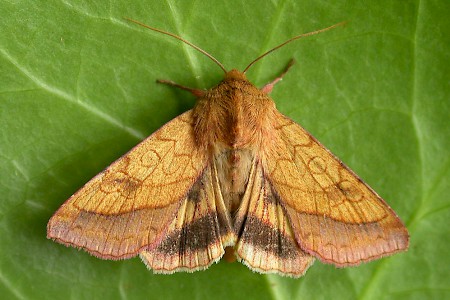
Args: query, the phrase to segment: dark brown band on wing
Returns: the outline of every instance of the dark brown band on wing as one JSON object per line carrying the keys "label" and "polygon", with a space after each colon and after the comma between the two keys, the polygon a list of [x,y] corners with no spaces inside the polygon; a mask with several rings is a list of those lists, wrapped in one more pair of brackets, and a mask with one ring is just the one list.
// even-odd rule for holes
{"label": "dark brown band on wing", "polygon": [[246,243],[251,244],[255,247],[264,251],[270,252],[282,258],[295,258],[299,249],[298,245],[296,243],[292,238],[285,235],[271,224],[264,222],[258,218],[253,216],[248,216],[244,222],[244,230],[241,237],[239,239]]}
{"label": "dark brown band on wing", "polygon": [[182,229],[171,232],[164,238],[155,250],[156,251],[169,255],[190,253],[208,248],[209,245],[213,244],[220,243],[220,235],[217,231],[217,223],[215,214],[209,214],[195,220],[189,224],[184,224]]}

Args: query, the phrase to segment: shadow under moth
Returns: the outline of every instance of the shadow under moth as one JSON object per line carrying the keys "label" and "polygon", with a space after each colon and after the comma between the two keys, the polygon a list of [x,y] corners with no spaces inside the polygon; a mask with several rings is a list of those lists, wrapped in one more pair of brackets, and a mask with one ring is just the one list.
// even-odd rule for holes
{"label": "shadow under moth", "polygon": [[303,128],[277,110],[274,102],[268,95],[287,70],[260,90],[246,79],[245,73],[256,61],[287,43],[299,38],[328,30],[341,24],[295,37],[256,58],[243,72],[234,69],[228,72],[215,58],[196,46],[176,35],[130,20],[138,24],[181,40],[208,56],[222,68],[226,76],[218,85],[208,90],[191,89],[169,81],[159,81],[191,92],[197,99],[195,107],[170,121],[91,180],[63,204],[48,222],[47,237],[60,243],[80,248],[102,259],[125,259],[140,255],[145,264],[156,273],[190,272],[203,269],[220,260],[226,250],[254,271],[297,277],[303,275],[315,259],[340,267],[356,265],[407,249],[409,241],[408,232],[393,210],[365,183]]}

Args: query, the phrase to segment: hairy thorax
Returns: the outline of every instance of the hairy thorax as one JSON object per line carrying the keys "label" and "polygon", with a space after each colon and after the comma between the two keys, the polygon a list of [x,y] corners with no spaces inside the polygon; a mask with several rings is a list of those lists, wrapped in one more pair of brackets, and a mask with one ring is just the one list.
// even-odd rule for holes
{"label": "hairy thorax", "polygon": [[247,183],[251,167],[257,153],[270,139],[273,124],[272,120],[276,113],[275,104],[267,95],[248,82],[242,73],[232,69],[218,86],[206,92],[203,97],[199,98],[194,110],[194,131],[199,147],[206,148],[216,167],[223,197],[226,205],[230,212],[234,212],[238,207]]}

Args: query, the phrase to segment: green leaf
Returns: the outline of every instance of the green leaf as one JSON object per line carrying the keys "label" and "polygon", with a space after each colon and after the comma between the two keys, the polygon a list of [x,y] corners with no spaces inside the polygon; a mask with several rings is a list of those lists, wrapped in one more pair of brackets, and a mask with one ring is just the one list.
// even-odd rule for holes
{"label": "green leaf", "polygon": [[[449,86],[450,63],[449,3],[445,1],[275,1],[156,1],[110,2],[109,1],[2,1],[0,26],[0,237],[0,293],[3,299],[76,299],[80,298],[129,299],[145,298],[184,299],[312,299],[449,298],[449,264],[450,173]],[[293,36],[348,20],[347,26],[294,42],[258,62],[247,75],[259,87],[276,76],[293,56],[298,62],[271,94],[279,110],[304,126],[376,190],[394,209],[405,222],[411,234],[410,251],[353,268],[339,269],[316,261],[303,278],[295,279],[253,273],[241,264],[221,262],[202,272],[154,276],[137,258],[124,261],[104,261],[46,239],[46,223],[56,209],[73,193],[92,177],[166,122],[194,105],[194,98],[187,93],[156,84],[155,79],[169,79],[191,87],[208,88],[217,83],[223,75],[220,69],[204,56],[180,42],[125,21],[122,17],[129,17],[182,36],[211,53],[228,68],[242,69],[258,55]]]}

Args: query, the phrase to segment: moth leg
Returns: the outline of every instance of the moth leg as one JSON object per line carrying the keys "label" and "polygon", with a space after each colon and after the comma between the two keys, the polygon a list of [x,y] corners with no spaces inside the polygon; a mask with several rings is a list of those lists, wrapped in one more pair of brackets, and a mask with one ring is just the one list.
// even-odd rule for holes
{"label": "moth leg", "polygon": [[262,86],[261,91],[267,94],[271,93],[274,86],[277,83],[281,80],[295,62],[295,59],[291,59],[286,67],[282,73],[272,81],[268,83],[263,87]]}
{"label": "moth leg", "polygon": [[196,97],[202,97],[205,93],[205,91],[204,90],[191,88],[181,85],[169,80],[157,80],[157,83],[165,84],[187,91],[191,93]]}

